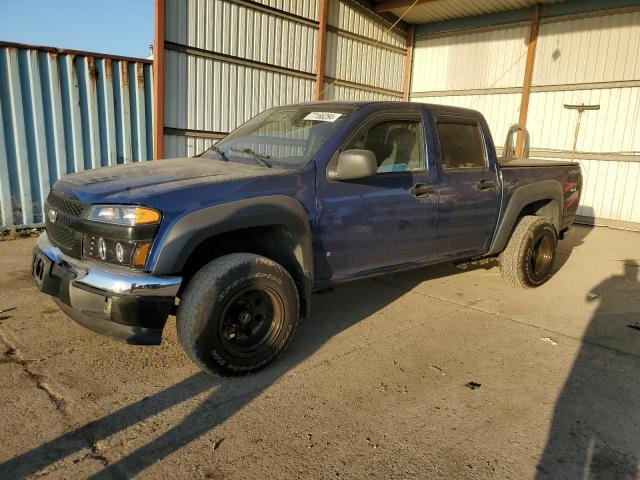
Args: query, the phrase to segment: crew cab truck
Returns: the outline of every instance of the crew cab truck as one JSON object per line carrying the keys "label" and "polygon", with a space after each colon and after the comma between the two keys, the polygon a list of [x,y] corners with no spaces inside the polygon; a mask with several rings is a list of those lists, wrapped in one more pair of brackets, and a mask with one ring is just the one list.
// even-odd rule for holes
{"label": "crew cab truck", "polygon": [[62,310],[79,323],[95,331],[135,344],[159,344],[168,315],[176,313],[178,338],[191,360],[212,374],[232,375],[253,371],[274,360],[289,344],[300,316],[309,315],[312,293],[348,281],[444,262],[466,262],[499,256],[500,268],[506,281],[521,288],[538,287],[550,277],[558,240],[567,234],[575,215],[581,187],[581,173],[578,163],[528,160],[499,161],[485,118],[475,111],[453,107],[401,102],[320,102],[272,108],[256,116],[197,157],[124,165],[79,173],[62,178],[53,186],[45,205],[46,230],[39,238],[33,254],[33,274],[42,292],[52,295]]}

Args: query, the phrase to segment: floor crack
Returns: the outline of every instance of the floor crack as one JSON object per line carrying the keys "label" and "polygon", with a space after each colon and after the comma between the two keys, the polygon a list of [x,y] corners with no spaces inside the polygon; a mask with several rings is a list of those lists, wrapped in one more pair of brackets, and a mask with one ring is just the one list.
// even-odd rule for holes
{"label": "floor crack", "polygon": [[28,361],[18,354],[14,346],[13,347],[1,333],[0,338],[5,345],[6,346],[1,363],[12,363],[21,366],[24,372],[35,384],[36,388],[44,392],[55,407],[57,411],[61,413],[65,419],[67,418],[66,403],[64,398],[53,391],[44,381],[42,375],[32,369]]}
{"label": "floor crack", "polygon": [[[4,345],[4,351],[0,363],[12,363],[20,366],[29,379],[35,384],[36,388],[44,392],[56,409],[61,415],[66,428],[72,428],[72,424],[70,421],[70,415],[67,409],[67,403],[63,396],[56,393],[48,386],[44,380],[44,376],[32,369],[29,361],[21,356],[9,340],[0,331],[0,340]],[[77,461],[82,461],[88,458],[96,459],[101,462],[104,467],[109,466],[109,460],[102,452],[95,439],[88,435],[83,435],[89,451],[86,455]]]}

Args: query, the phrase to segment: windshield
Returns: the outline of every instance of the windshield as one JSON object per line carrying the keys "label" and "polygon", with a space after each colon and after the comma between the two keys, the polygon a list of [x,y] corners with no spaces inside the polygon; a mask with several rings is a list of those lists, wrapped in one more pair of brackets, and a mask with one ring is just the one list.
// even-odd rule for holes
{"label": "windshield", "polygon": [[254,163],[267,167],[276,166],[290,168],[302,168],[312,157],[331,135],[355,109],[351,107],[332,107],[328,105],[309,105],[307,106],[290,106],[273,108],[258,115],[235,130],[201,155],[205,157],[245,163]]}

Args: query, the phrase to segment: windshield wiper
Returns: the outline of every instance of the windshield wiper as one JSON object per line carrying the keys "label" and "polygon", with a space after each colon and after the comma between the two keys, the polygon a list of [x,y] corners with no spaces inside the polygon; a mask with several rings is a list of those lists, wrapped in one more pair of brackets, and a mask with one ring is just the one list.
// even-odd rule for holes
{"label": "windshield wiper", "polygon": [[197,157],[202,157],[205,153],[209,151],[213,151],[219,155],[224,161],[228,162],[230,160],[229,159],[225,153],[219,148],[214,144],[196,156]]}
{"label": "windshield wiper", "polygon": [[230,149],[231,151],[245,153],[251,155],[260,165],[265,166],[269,168],[273,168],[273,164],[267,160],[272,156],[265,154],[261,154],[256,152],[249,148],[241,148],[231,147]]}

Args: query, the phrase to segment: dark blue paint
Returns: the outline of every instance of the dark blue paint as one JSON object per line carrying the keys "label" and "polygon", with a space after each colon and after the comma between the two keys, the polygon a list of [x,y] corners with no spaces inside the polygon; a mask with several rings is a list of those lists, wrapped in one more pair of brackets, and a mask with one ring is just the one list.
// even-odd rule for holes
{"label": "dark blue paint", "polygon": [[[274,195],[286,195],[298,200],[307,213],[313,236],[316,288],[349,279],[426,264],[481,255],[488,251],[499,221],[513,192],[520,186],[548,178],[563,181],[580,181],[579,167],[515,168],[499,168],[491,135],[485,120],[479,112],[452,107],[396,102],[355,103],[356,109],[319,150],[310,162],[300,170],[261,167],[257,165],[222,161],[209,158],[178,159],[105,168],[69,176],[64,179],[81,201],[89,203],[115,203],[147,205],[159,209],[164,215],[147,265],[155,264],[158,249],[175,223],[185,215],[208,207],[249,198]],[[355,129],[374,114],[390,112],[417,112],[423,119],[426,150],[425,169],[417,172],[389,173],[353,181],[329,181],[326,174],[327,164]],[[447,172],[440,167],[440,153],[434,127],[434,114],[462,115],[475,118],[483,130],[487,156],[487,168],[462,172]],[[425,198],[415,198],[408,191],[416,182],[433,186],[436,192]],[[577,193],[565,196],[565,216],[575,215]],[[496,188],[481,192],[474,186],[483,178],[496,181]]]}

